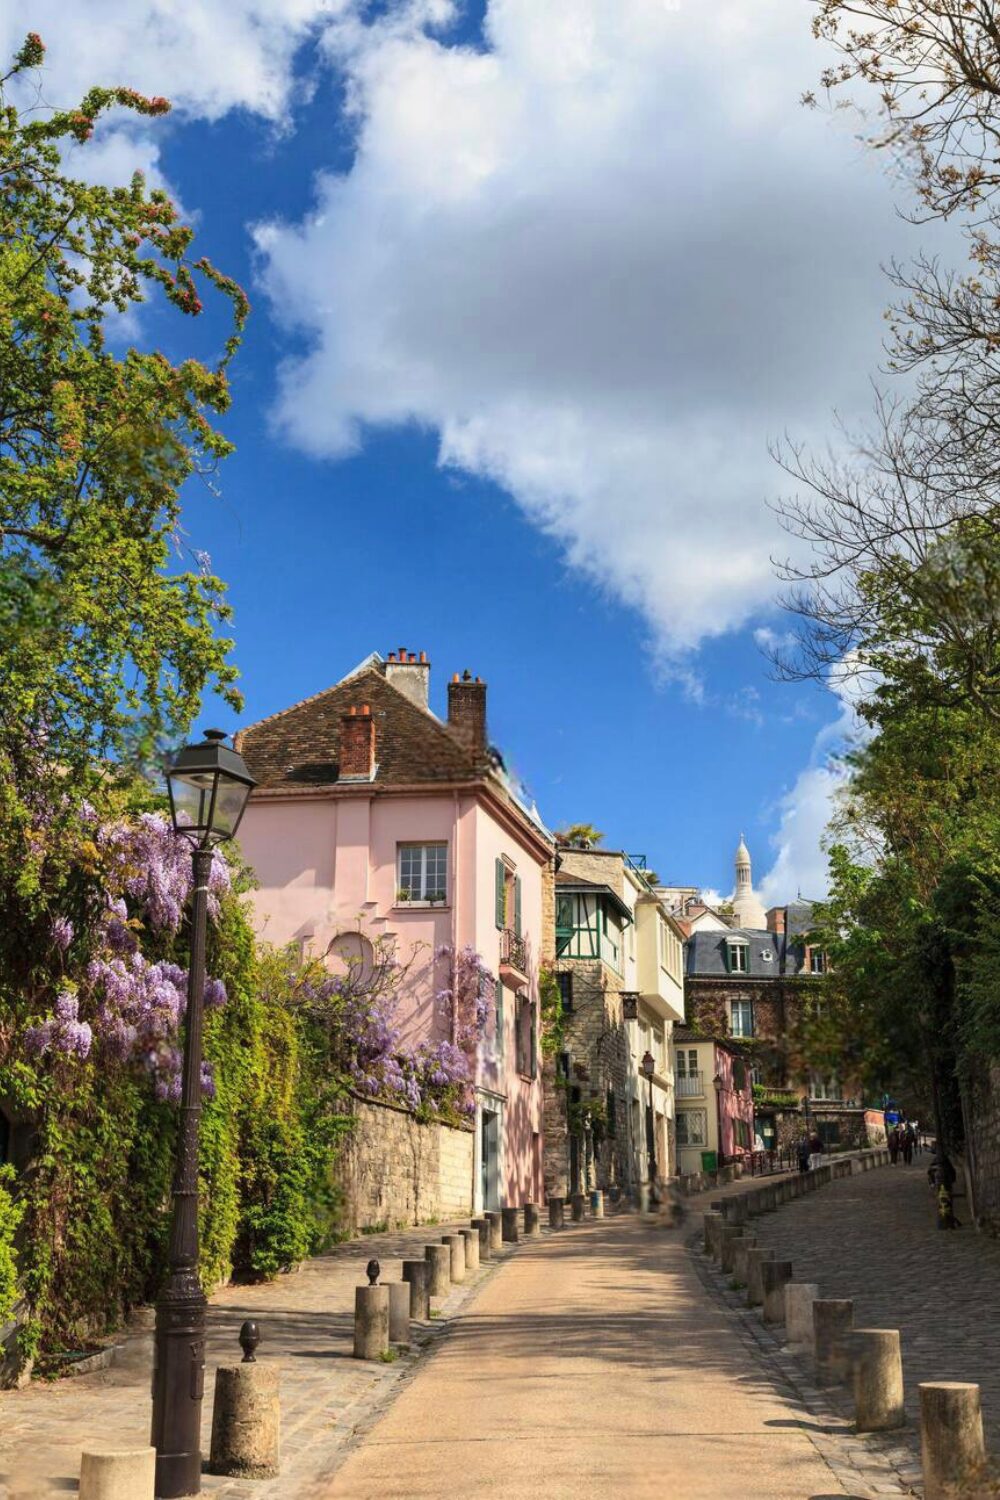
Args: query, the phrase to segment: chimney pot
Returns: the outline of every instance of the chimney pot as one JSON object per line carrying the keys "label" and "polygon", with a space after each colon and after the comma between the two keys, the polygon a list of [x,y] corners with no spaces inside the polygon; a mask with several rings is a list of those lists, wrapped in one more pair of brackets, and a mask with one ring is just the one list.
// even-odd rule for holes
{"label": "chimney pot", "polygon": [[427,655],[425,651],[421,651],[419,654],[419,659],[421,664],[427,664]]}
{"label": "chimney pot", "polygon": [[395,652],[390,652],[388,656],[388,662],[393,663],[395,662],[396,656]]}
{"label": "chimney pot", "polygon": [[349,715],[353,717],[356,715],[357,710],[355,705],[351,705],[349,709]]}

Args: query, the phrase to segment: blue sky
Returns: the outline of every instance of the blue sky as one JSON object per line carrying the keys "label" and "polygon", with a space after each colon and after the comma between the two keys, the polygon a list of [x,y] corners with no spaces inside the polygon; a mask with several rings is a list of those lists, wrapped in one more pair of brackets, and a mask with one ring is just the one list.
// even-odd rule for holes
{"label": "blue sky", "polygon": [[[671,880],[730,889],[735,841],[744,830],[770,900],[817,892],[822,869],[816,840],[835,779],[825,764],[844,712],[825,691],[771,682],[753,632],[783,628],[768,556],[784,544],[765,503],[783,491],[766,445],[787,430],[821,444],[834,409],[861,415],[880,350],[881,260],[911,244],[893,209],[893,191],[842,123],[805,112],[796,101],[822,67],[800,0],[762,0],[751,27],[739,5],[692,9],[655,0],[570,0],[551,10],[519,0],[455,7],[450,1],[204,0],[157,17],[130,0],[88,5],[69,23],[53,0],[38,0],[0,40],[33,27],[50,43],[46,93],[61,100],[92,81],[128,82],[176,100],[170,122],[113,125],[88,161],[112,178],[134,161],[171,186],[196,220],[200,247],[248,287],[255,305],[225,427],[238,446],[214,495],[193,484],[185,519],[190,538],[229,583],[248,722],[329,685],[371,650],[427,650],[438,711],[450,672],[468,667],[488,680],[491,733],[551,824],[587,819]],[[171,322],[149,309],[140,332],[172,350],[207,348],[215,329]]]}

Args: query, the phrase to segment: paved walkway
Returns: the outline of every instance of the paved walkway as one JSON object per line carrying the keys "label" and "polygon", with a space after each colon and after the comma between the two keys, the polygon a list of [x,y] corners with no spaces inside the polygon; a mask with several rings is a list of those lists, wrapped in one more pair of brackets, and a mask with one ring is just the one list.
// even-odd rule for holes
{"label": "paved walkway", "polygon": [[833,1496],[905,1493],[887,1469],[875,1485],[852,1478],[845,1436],[831,1436],[746,1342],[734,1313],[705,1288],[680,1234],[656,1229],[636,1215],[584,1224],[542,1241],[528,1242],[481,1291],[415,1378],[348,1454],[334,1479],[315,1494],[337,1500],[381,1500],[385,1497],[501,1497],[674,1496],[688,1500],[833,1500]]}
{"label": "paved walkway", "polygon": [[[281,1365],[282,1475],[278,1480],[256,1483],[204,1476],[204,1491],[215,1500],[287,1500],[305,1493],[323,1474],[359,1422],[379,1408],[418,1365],[418,1350],[440,1337],[450,1318],[499,1265],[495,1259],[434,1307],[439,1314],[431,1324],[414,1324],[415,1351],[386,1366],[352,1359],[354,1286],[365,1283],[364,1268],[372,1254],[380,1258],[384,1279],[399,1280],[401,1258],[421,1256],[423,1244],[439,1240],[449,1226],[439,1224],[351,1241],[272,1283],[224,1288],[209,1303],[202,1450],[209,1452],[214,1367],[239,1361],[238,1330],[244,1318],[257,1319],[263,1335],[257,1358],[277,1361]],[[37,1381],[22,1390],[0,1392],[0,1500],[55,1500],[76,1492],[81,1450],[88,1442],[106,1446],[141,1446],[149,1443],[152,1310],[143,1311],[112,1368],[51,1383]]]}
{"label": "paved walkway", "polygon": [[1000,1457],[1000,1361],[996,1347],[1000,1322],[1000,1242],[977,1233],[969,1225],[966,1199],[956,1198],[956,1211],[966,1227],[951,1233],[936,1229],[935,1203],[925,1175],[930,1158],[924,1154],[910,1167],[899,1165],[847,1178],[752,1221],[760,1244],[773,1247],[793,1262],[795,1280],[820,1284],[822,1296],[854,1299],[856,1325],[900,1329],[907,1411],[914,1422],[917,1415],[917,1384],[926,1380],[960,1380],[980,1383],[988,1447]]}

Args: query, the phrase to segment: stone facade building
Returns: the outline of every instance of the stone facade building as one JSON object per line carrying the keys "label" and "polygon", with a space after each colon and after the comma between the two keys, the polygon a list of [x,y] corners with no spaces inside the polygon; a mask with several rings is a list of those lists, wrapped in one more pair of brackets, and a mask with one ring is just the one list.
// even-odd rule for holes
{"label": "stone facade building", "polygon": [[[649,1177],[651,1146],[660,1177],[674,1170],[673,1089],[669,1047],[671,1025],[683,1019],[682,934],[639,867],[620,851],[561,847],[553,883],[555,973],[563,1001],[563,1046],[546,1071],[545,1179],[547,1192],[558,1196],[595,1187],[636,1199]],[[652,1080],[641,1072],[646,1053],[652,1058]]]}

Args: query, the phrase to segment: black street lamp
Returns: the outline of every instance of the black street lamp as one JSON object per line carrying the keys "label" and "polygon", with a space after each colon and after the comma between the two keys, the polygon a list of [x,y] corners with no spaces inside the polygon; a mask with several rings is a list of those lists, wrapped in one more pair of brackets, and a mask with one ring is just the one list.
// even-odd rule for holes
{"label": "black street lamp", "polygon": [[657,1179],[657,1165],[655,1143],[655,1123],[653,1103],[653,1077],[655,1070],[655,1060],[652,1054],[647,1050],[644,1055],[641,1064],[642,1071],[649,1083],[649,1102],[647,1108],[647,1148],[649,1159],[650,1187],[649,1194],[649,1205],[651,1209],[657,1207],[659,1202],[656,1185]]}
{"label": "black street lamp", "polygon": [[183,748],[166,774],[174,832],[192,842],[193,874],[190,959],[178,1144],[173,1187],[173,1209],[168,1258],[168,1276],[156,1303],[155,1351],[151,1445],[156,1449],[155,1493],[162,1500],[199,1494],[201,1486],[201,1408],[204,1382],[205,1298],[199,1275],[198,1207],[198,1165],[202,1079],[202,1031],[208,886],[215,845],[235,836],[254,782],[241,756],[224,744],[225,734],[209,729],[202,744]]}

